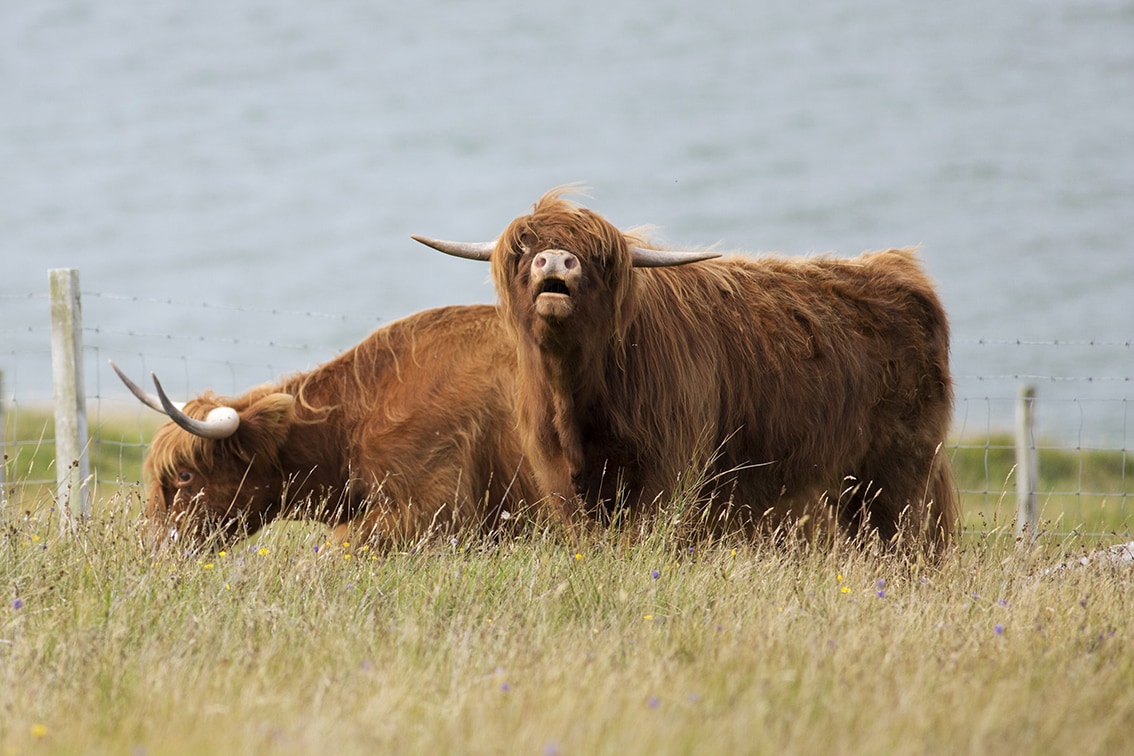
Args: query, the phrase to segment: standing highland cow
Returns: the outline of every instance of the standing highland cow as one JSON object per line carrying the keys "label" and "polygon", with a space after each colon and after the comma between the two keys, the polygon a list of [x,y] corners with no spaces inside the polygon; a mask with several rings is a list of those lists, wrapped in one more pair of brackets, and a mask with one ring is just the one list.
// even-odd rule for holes
{"label": "standing highland cow", "polygon": [[519,412],[523,445],[545,494],[558,499],[562,517],[603,521],[627,514],[633,519],[653,516],[668,498],[695,486],[711,531],[756,533],[783,526],[830,533],[832,519],[850,537],[876,532],[885,542],[936,552],[948,543],[955,526],[955,490],[942,446],[950,421],[952,400],[947,319],[933,287],[911,250],[889,250],[849,259],[760,257],[711,260],[717,254],[653,249],[552,190],[490,244],[468,244],[416,239],[450,254],[490,261],[502,308],[516,335],[520,375]]}
{"label": "standing highland cow", "polygon": [[505,511],[515,513],[536,503],[538,490],[521,450],[514,404],[517,351],[494,306],[481,305],[428,310],[385,326],[345,353],[312,371],[226,399],[207,393],[179,407],[170,402],[155,379],[158,396],[148,395],[119,372],[120,377],[143,402],[172,418],[156,432],[144,466],[150,489],[146,511],[150,539],[159,542],[169,538],[191,547],[210,542],[217,546],[279,518],[320,520],[335,529],[334,539],[367,540],[381,544],[424,537],[435,530],[478,528],[490,533],[501,526]]}

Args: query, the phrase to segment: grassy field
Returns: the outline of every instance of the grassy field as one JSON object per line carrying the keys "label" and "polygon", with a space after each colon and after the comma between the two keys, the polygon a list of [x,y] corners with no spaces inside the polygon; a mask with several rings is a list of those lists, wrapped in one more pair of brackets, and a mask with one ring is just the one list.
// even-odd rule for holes
{"label": "grassy field", "polygon": [[[0,512],[0,753],[514,753],[518,754],[667,753],[1113,753],[1126,751],[1134,708],[1134,572],[1131,567],[1076,567],[1050,574],[1044,569],[1114,539],[1048,535],[1029,548],[998,531],[971,533],[938,565],[913,564],[864,549],[681,543],[662,529],[629,546],[613,535],[572,541],[554,532],[536,532],[508,542],[462,541],[426,544],[380,555],[356,544],[326,544],[326,530],[304,525],[278,526],[223,553],[193,559],[150,555],[136,541],[137,487],[103,484],[96,492],[93,518],[75,536],[64,537],[43,487],[21,486]],[[104,479],[136,482],[141,446],[106,444],[101,465],[119,466]],[[28,446],[8,461],[10,481],[30,480],[52,461]],[[979,449],[978,476],[1000,475],[1000,462]],[[133,427],[99,434],[136,441]],[[998,515],[965,511],[970,524]]]}

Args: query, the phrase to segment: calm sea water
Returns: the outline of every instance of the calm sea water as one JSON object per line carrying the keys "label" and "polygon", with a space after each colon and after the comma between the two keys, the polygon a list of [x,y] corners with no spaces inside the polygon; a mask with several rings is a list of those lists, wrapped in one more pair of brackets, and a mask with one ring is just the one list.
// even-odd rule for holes
{"label": "calm sea water", "polygon": [[138,374],[157,365],[180,391],[233,390],[329,358],[379,324],[432,305],[494,300],[485,267],[418,249],[409,234],[488,240],[550,187],[577,180],[589,187],[586,203],[621,226],[652,224],[666,243],[804,254],[918,244],[952,314],[960,421],[970,430],[1004,421],[980,399],[1011,396],[1022,376],[1043,376],[1039,394],[1064,403],[1048,415],[1054,433],[1109,433],[1130,439],[1124,404],[1094,404],[1099,399],[1130,398],[1134,354],[1134,3],[1123,1],[910,4],[899,0],[689,3],[679,0],[549,3],[428,1],[416,3],[46,0],[0,4],[0,363],[7,397],[25,401],[50,396],[46,287],[49,267],[80,268],[88,348],[95,352],[87,390],[110,399],[122,395],[101,366],[110,355]]}

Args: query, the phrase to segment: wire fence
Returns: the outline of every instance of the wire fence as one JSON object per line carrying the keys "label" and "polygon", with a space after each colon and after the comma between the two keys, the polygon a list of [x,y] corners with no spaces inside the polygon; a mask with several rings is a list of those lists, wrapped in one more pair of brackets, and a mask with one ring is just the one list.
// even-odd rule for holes
{"label": "wire fence", "polygon": [[[954,423],[948,447],[964,503],[966,529],[975,532],[1006,530],[1017,526],[1017,437],[1014,429],[1021,386],[1035,386],[1035,424],[1030,431],[1038,465],[1035,495],[1044,533],[1129,536],[1134,523],[1131,392],[1134,355],[1132,341],[977,339],[957,338],[952,345],[956,393]],[[348,315],[289,309],[261,309],[203,301],[159,299],[89,290],[82,291],[81,372],[90,431],[88,447],[94,474],[86,484],[136,494],[141,478],[140,462],[154,429],[164,418],[143,407],[123,387],[107,363],[112,359],[139,382],[155,371],[169,393],[186,399],[207,389],[229,396],[292,372],[308,370],[352,346],[384,322],[370,313]],[[54,434],[51,323],[47,316],[0,324],[0,431],[2,502],[25,501],[30,490],[58,497]],[[48,311],[48,293],[0,293],[0,306]]]}

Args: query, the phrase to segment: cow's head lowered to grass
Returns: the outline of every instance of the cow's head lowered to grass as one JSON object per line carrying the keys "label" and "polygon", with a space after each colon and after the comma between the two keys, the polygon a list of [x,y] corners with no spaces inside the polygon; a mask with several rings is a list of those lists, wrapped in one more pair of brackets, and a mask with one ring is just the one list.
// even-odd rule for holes
{"label": "cow's head lowered to grass", "polygon": [[155,432],[144,467],[148,485],[145,516],[152,529],[150,536],[190,542],[211,538],[223,543],[244,532],[254,532],[279,515],[286,478],[281,466],[280,452],[296,420],[294,395],[270,390],[250,393],[236,398],[223,399],[209,392],[180,406],[169,400],[155,374],[156,395],[143,390],[111,363],[121,379],[142,402],[172,419]]}

